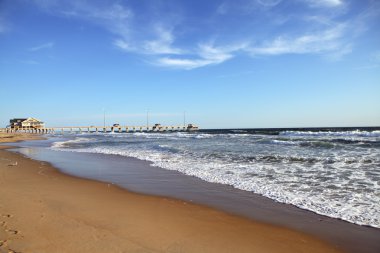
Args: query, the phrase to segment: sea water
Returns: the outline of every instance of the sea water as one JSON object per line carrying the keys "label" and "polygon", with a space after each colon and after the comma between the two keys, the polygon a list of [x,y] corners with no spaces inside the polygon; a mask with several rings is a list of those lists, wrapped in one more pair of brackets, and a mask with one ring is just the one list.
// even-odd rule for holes
{"label": "sea water", "polygon": [[238,189],[253,192],[267,197],[279,202],[290,204],[324,215],[345,220],[353,223],[380,228],[380,130],[359,129],[355,130],[323,129],[303,130],[260,130],[239,129],[235,130],[206,130],[190,133],[180,132],[158,133],[105,133],[71,134],[67,140],[54,142],[51,147],[53,150],[108,154],[132,157],[152,162],[152,165],[169,170],[174,170],[210,182],[230,185]]}

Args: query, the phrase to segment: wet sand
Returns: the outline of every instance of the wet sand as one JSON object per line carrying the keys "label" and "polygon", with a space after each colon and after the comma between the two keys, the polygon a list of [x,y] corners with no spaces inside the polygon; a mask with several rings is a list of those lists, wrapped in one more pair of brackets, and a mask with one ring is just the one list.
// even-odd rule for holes
{"label": "wet sand", "polygon": [[0,143],[15,142],[17,142],[29,140],[40,140],[44,139],[43,136],[42,136],[38,134],[18,133],[10,133],[0,132]]}
{"label": "wet sand", "polygon": [[58,140],[44,140],[15,144],[23,148],[11,149],[36,160],[49,162],[65,174],[107,182],[114,184],[134,192],[158,196],[165,196],[207,206],[256,221],[292,229],[317,237],[344,251],[352,253],[360,252],[367,253],[380,253],[380,229],[355,224],[321,215],[287,204],[280,203],[251,192],[239,190],[229,186],[207,182],[200,179],[182,174],[176,171],[167,170],[153,166],[149,162],[123,156],[59,151],[49,149],[51,143]]}
{"label": "wet sand", "polygon": [[83,179],[63,174],[47,163],[30,159],[16,153],[0,149],[0,252],[338,252],[336,248],[314,237],[282,227],[270,225],[226,213],[207,207],[169,198],[133,193],[110,184]]}

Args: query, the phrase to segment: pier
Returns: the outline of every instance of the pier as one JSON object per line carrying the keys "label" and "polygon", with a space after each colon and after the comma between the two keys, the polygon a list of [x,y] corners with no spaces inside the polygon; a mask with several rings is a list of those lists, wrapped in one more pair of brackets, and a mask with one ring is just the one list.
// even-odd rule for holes
{"label": "pier", "polygon": [[34,133],[38,134],[59,133],[63,134],[66,133],[97,133],[101,132],[105,133],[114,132],[124,133],[133,132],[160,132],[189,131],[193,131],[199,129],[191,124],[187,126],[161,126],[160,124],[156,124],[152,126],[123,126],[119,125],[107,126],[77,126],[55,127],[43,127],[35,128],[31,127],[9,128],[0,128],[0,132],[13,133]]}

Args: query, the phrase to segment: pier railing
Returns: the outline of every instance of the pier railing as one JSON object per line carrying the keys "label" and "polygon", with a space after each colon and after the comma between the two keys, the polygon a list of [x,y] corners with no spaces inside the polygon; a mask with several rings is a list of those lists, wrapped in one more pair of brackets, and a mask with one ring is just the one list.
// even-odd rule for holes
{"label": "pier railing", "polygon": [[10,133],[14,133],[18,132],[23,133],[41,133],[39,134],[48,133],[96,133],[101,132],[105,133],[110,132],[156,132],[179,131],[192,131],[186,126],[165,126],[158,125],[154,126],[77,126],[55,127],[31,128],[27,127],[13,128],[0,128],[0,132]]}

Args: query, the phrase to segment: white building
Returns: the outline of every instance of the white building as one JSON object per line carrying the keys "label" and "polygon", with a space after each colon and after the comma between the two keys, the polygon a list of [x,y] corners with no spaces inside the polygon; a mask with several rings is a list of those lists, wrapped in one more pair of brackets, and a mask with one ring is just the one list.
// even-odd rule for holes
{"label": "white building", "polygon": [[8,125],[12,128],[44,128],[44,122],[41,121],[35,118],[30,117],[28,118],[19,118],[11,119],[10,121],[10,125]]}

